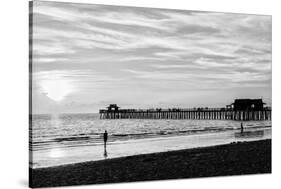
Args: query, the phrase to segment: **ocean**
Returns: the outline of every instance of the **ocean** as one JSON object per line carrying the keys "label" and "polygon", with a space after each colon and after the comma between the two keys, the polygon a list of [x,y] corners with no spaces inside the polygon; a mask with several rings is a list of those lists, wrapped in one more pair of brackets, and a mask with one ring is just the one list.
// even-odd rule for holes
{"label": "ocean", "polygon": [[[34,168],[44,167],[95,160],[100,160],[104,158],[111,158],[132,155],[196,147],[220,144],[229,142],[245,140],[257,140],[265,138],[271,138],[271,121],[243,121],[245,131],[263,131],[262,136],[246,137],[235,137],[234,133],[239,133],[241,122],[229,120],[167,120],[163,119],[159,120],[151,119],[127,119],[103,120],[99,119],[99,114],[50,114],[32,115],[31,143],[32,161],[29,165]],[[108,133],[108,145],[106,153],[103,148],[103,134],[106,129]]]}

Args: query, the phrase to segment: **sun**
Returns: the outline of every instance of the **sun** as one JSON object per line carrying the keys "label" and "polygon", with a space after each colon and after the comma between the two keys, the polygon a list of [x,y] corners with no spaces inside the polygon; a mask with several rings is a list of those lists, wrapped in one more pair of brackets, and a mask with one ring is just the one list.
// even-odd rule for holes
{"label": "sun", "polygon": [[72,86],[70,81],[63,78],[52,78],[50,79],[42,80],[40,83],[43,93],[47,94],[46,95],[46,96],[55,101],[61,101],[68,95],[72,92],[73,92],[73,86]]}

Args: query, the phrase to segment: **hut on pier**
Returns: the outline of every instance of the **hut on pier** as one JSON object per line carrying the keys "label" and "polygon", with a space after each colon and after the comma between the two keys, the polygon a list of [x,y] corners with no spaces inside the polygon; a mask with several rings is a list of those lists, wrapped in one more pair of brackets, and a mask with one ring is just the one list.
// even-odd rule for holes
{"label": "hut on pier", "polygon": [[120,107],[117,106],[117,104],[110,104],[107,108],[107,110],[111,112],[114,111],[118,111]]}
{"label": "hut on pier", "polygon": [[233,103],[230,105],[234,111],[262,111],[264,109],[264,105],[265,103],[261,100],[263,99],[235,99],[234,103]]}

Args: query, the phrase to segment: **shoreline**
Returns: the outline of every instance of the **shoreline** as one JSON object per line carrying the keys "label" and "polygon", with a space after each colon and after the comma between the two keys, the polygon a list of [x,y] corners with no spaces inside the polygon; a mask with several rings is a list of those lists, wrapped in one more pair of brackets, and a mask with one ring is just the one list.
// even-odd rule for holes
{"label": "shoreline", "polygon": [[[245,141],[253,141],[267,139],[271,139],[271,128],[267,129],[262,129],[263,133],[260,135],[255,135],[256,130],[249,132],[249,135],[240,136],[240,132],[229,131],[225,132],[220,132],[201,134],[190,135],[170,136],[165,136],[157,138],[153,138],[139,139],[129,140],[120,142],[108,143],[107,150],[107,154],[109,159],[121,157],[125,157],[134,155],[147,154],[170,151],[195,148],[202,147],[206,147],[219,145],[228,144],[232,142]],[[92,161],[104,160],[104,152],[103,145],[87,145],[83,146],[64,148],[52,148],[48,150],[37,151],[33,153],[33,164],[31,164],[31,168],[44,168],[83,162]]]}
{"label": "shoreline", "polygon": [[77,185],[128,182],[156,180],[206,177],[264,173],[271,173],[271,139],[262,140],[247,142],[237,142],[228,144],[180,150],[153,153],[123,157],[94,161],[90,161],[44,168],[38,168],[34,169],[30,168],[30,187],[45,187],[62,186]]}

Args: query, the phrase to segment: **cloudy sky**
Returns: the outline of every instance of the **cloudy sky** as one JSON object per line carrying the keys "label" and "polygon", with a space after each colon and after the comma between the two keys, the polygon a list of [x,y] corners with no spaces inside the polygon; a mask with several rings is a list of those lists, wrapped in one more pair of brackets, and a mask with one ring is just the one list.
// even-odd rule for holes
{"label": "cloudy sky", "polygon": [[176,10],[141,8],[97,5],[60,3],[53,2],[35,1],[33,8],[33,88],[32,92],[33,106],[33,113],[68,112],[95,112],[111,103],[116,103],[125,108],[174,107],[196,107],[200,106],[223,107],[231,102],[236,98],[262,98],[271,105],[271,17],[269,16]]}

